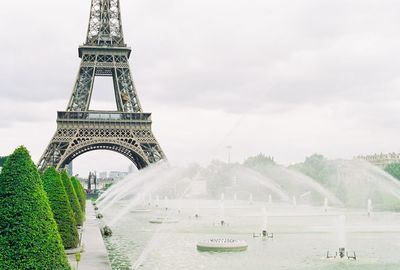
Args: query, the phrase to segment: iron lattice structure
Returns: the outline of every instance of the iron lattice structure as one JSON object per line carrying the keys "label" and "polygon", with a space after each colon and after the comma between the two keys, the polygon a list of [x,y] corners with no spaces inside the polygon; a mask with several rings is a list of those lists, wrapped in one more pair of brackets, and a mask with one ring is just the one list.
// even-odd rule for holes
{"label": "iron lattice structure", "polygon": [[[66,111],[58,112],[57,121],[57,130],[43,154],[38,164],[38,168],[42,171],[49,166],[53,166],[61,170],[74,159],[84,153],[95,150],[109,150],[117,152],[127,157],[140,169],[166,158],[151,129],[151,114],[143,112],[133,81],[128,60],[132,50],[124,43],[119,0],[92,0],[86,41],[84,45],[79,47],[79,55],[81,62],[74,88],[69,102]],[[97,76],[112,76],[117,111],[93,111],[89,110],[94,81]]]}

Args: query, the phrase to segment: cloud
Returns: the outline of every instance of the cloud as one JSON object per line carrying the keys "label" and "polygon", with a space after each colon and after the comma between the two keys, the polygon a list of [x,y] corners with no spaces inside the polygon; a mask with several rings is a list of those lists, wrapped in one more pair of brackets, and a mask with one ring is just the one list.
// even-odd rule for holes
{"label": "cloud", "polygon": [[[125,40],[133,49],[130,63],[141,102],[145,111],[153,112],[154,128],[157,137],[171,160],[181,163],[192,159],[204,162],[217,157],[222,159],[226,157],[225,143],[233,145],[232,155],[235,161],[249,155],[263,152],[273,155],[282,163],[295,162],[314,152],[320,152],[331,157],[349,157],[368,152],[394,151],[400,147],[397,143],[400,94],[400,34],[399,1],[391,0],[251,0],[202,0],[139,0],[135,1],[121,0]],[[79,66],[77,48],[85,39],[90,1],[71,0],[66,2],[39,0],[24,3],[24,9],[19,1],[9,1],[3,4],[0,13],[0,31],[5,34],[0,52],[0,124],[3,141],[12,146],[24,143],[31,147],[34,157],[38,158],[55,129],[56,111],[66,108]],[[112,95],[100,87],[100,91],[93,96],[102,108],[112,103]],[[27,137],[22,136],[36,125],[42,127]]]}
{"label": "cloud", "polygon": [[57,109],[63,108],[60,105],[64,102],[60,100],[48,102],[50,101],[42,102],[41,104],[31,101],[18,101],[6,99],[0,99],[0,129],[13,128],[14,124],[21,123],[30,123],[47,122],[56,119],[57,115]]}
{"label": "cloud", "polygon": [[[222,109],[228,112],[243,113],[268,104],[282,103],[294,106],[301,104],[328,104],[354,99],[368,101],[379,96],[396,95],[394,87],[388,88],[386,84],[398,81],[399,38],[396,34],[400,24],[400,20],[394,11],[400,4],[393,1],[329,1],[325,0],[279,1],[226,1],[167,1],[155,0],[151,1],[122,1],[124,29],[127,43],[133,45],[134,52],[131,63],[140,97],[144,100],[154,100],[161,104],[167,103],[173,106]],[[7,32],[12,34],[6,41],[0,56],[5,60],[0,66],[0,71],[7,78],[0,83],[2,98],[40,102],[63,99],[67,102],[73,86],[79,63],[76,53],[77,46],[84,40],[89,4],[74,0],[59,6],[48,0],[42,0],[36,5],[21,10],[18,3],[8,2],[2,18],[2,27],[8,24]],[[109,95],[99,95],[100,100],[105,101]],[[36,12],[27,12],[33,8]]]}

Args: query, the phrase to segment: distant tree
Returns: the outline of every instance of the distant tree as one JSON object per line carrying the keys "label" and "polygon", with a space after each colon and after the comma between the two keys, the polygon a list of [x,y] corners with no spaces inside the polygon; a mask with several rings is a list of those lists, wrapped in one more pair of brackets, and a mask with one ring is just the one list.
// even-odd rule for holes
{"label": "distant tree", "polygon": [[384,170],[398,180],[400,180],[400,163],[393,163],[385,166]]}
{"label": "distant tree", "polygon": [[261,153],[255,156],[249,157],[244,161],[244,165],[248,167],[257,169],[258,168],[264,167],[267,165],[274,165],[275,163],[273,157],[268,156],[264,154]]}
{"label": "distant tree", "polygon": [[82,212],[85,212],[86,202],[86,194],[81,184],[77,178],[75,177],[71,177],[71,179],[73,186],[78,198],[81,208]]}
{"label": "distant tree", "polygon": [[299,163],[291,166],[290,167],[295,169],[301,172],[319,182],[325,185],[328,181],[328,177],[333,174],[332,173],[334,169],[323,155],[318,154],[314,154],[306,158],[303,163]]}
{"label": "distant tree", "polygon": [[76,193],[73,187],[72,182],[70,178],[65,170],[64,169],[61,173],[61,178],[67,193],[74,215],[77,225],[79,226],[83,225],[83,215],[79,201]]}
{"label": "distant tree", "polygon": [[209,194],[216,198],[223,192],[224,192],[225,188],[232,185],[232,179],[229,175],[229,168],[233,165],[222,162],[218,160],[213,160],[202,173],[203,176],[206,180],[207,186],[207,190]]}
{"label": "distant tree", "polygon": [[42,177],[44,188],[47,194],[53,214],[58,226],[58,229],[62,239],[64,247],[68,249],[77,247],[79,243],[79,237],[76,225],[76,221],[74,217],[74,213],[72,209],[65,189],[61,179],[60,175],[54,167],[49,167],[44,173]]}
{"label": "distant tree", "polygon": [[45,192],[37,169],[25,147],[19,147],[14,152],[7,160],[0,175],[0,269],[5,270],[22,270],[47,269],[68,270],[70,267],[63,248],[62,241],[57,229],[57,225],[53,217],[47,196]]}

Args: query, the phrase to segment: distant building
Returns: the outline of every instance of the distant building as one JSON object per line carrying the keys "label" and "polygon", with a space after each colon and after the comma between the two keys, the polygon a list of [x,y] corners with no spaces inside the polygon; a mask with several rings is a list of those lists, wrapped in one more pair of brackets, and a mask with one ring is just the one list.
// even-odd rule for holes
{"label": "distant building", "polygon": [[106,179],[107,177],[107,172],[99,172],[99,179]]}
{"label": "distant building", "polygon": [[356,159],[365,160],[379,167],[384,168],[386,165],[394,163],[400,163],[400,154],[398,153],[390,153],[386,154],[380,153],[382,154],[376,154],[364,156],[359,156],[355,157]]}
{"label": "distant building", "polygon": [[123,178],[128,175],[128,172],[112,171],[110,171],[109,176],[108,178],[115,179],[113,180],[118,180]]}

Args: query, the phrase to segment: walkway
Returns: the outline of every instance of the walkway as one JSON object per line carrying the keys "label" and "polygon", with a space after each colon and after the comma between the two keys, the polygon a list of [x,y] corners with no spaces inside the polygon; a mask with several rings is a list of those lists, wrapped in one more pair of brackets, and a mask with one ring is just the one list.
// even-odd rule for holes
{"label": "walkway", "polygon": [[[81,260],[79,264],[79,270],[112,270],[110,263],[108,259],[107,251],[103,240],[97,220],[95,216],[95,211],[91,201],[88,200],[86,203],[86,220],[83,227],[82,245],[84,250],[81,254]],[[76,264],[75,255],[69,255],[68,258],[73,269],[76,269]]]}

